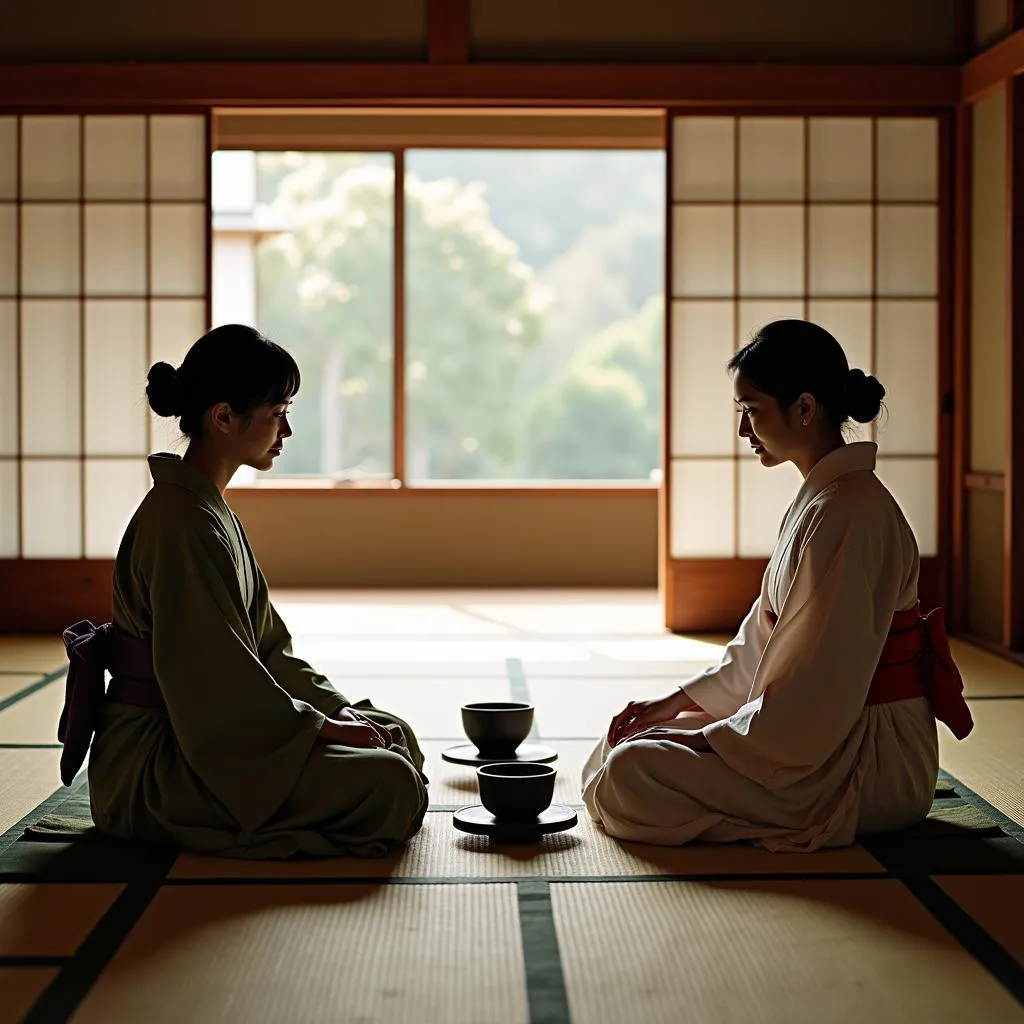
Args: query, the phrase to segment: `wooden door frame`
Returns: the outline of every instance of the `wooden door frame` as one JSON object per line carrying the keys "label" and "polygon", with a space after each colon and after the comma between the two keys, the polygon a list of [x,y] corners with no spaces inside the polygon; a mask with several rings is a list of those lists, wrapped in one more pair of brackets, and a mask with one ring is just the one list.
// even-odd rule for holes
{"label": "wooden door frame", "polygon": [[[1004,505],[1003,558],[1003,610],[999,642],[977,640],[993,651],[1019,659],[1024,655],[1024,430],[1017,428],[1013,404],[1024,399],[1024,188],[1016,184],[1024,172],[1024,26],[1024,1],[1010,0],[1007,11],[1007,37],[963,65],[955,137],[954,209],[956,217],[954,267],[955,320],[953,362],[956,417],[952,445],[953,517],[951,542],[952,568],[952,630],[968,635],[968,497],[971,492],[1002,493]],[[1007,316],[1005,392],[1006,407],[1004,472],[983,473],[970,470],[971,258],[971,220],[972,112],[976,103],[1006,89],[1006,202]]]}

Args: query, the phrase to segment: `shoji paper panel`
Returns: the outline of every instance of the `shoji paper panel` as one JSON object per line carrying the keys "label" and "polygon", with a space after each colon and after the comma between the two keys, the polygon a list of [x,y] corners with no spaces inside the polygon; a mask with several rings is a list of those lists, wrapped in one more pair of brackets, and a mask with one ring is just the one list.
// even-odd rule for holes
{"label": "shoji paper panel", "polygon": [[735,553],[734,535],[736,512],[736,498],[734,482],[734,463],[732,459],[697,459],[693,460],[674,460],[671,465],[671,496],[670,544],[672,557],[732,557]]}

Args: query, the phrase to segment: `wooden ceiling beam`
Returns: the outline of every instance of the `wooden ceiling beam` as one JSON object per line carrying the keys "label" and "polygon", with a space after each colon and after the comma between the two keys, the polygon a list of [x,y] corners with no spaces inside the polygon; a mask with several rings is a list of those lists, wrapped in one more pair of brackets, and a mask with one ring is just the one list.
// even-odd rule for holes
{"label": "wooden ceiling beam", "polygon": [[221,107],[272,106],[601,106],[711,107],[724,105],[762,107],[790,105],[803,108],[932,107],[955,105],[961,92],[959,65],[924,66],[719,64],[379,64],[208,62],[70,64],[0,64],[0,94],[3,104],[17,110],[68,108],[149,109],[195,105]]}
{"label": "wooden ceiling beam", "polygon": [[427,11],[428,60],[432,63],[457,64],[465,64],[469,58],[470,22],[470,9],[469,0],[428,0]]}
{"label": "wooden ceiling beam", "polygon": [[961,96],[963,102],[977,102],[1004,85],[1005,81],[1024,71],[1024,28],[1015,31],[1010,35],[964,64],[962,69]]}

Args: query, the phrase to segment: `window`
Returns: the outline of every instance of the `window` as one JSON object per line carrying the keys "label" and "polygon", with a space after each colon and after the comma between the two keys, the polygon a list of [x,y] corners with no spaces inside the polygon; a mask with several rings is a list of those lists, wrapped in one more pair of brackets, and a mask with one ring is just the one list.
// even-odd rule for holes
{"label": "window", "polygon": [[[304,383],[293,410],[294,435],[272,473],[277,477],[313,476],[351,482],[392,481],[399,449],[407,484],[537,481],[648,481],[660,477],[663,322],[665,159],[661,151],[411,149],[385,153],[216,152],[214,159],[214,323],[252,322],[290,349],[299,361]],[[394,415],[395,351],[403,352],[401,415]],[[395,278],[397,206],[404,226],[402,276]],[[403,282],[404,323],[394,323],[395,279]],[[404,168],[404,194],[394,195],[397,160]],[[254,482],[251,473],[238,476],[235,484]],[[395,424],[404,424],[403,437],[394,437]]]}
{"label": "window", "polygon": [[[292,153],[229,151],[214,154],[214,325],[230,322],[253,323],[294,354],[304,379],[291,413],[294,434],[272,471],[277,476],[319,476],[343,480],[392,479],[392,436],[394,205],[394,159],[390,153]],[[255,471],[242,469],[235,484],[255,481]]]}

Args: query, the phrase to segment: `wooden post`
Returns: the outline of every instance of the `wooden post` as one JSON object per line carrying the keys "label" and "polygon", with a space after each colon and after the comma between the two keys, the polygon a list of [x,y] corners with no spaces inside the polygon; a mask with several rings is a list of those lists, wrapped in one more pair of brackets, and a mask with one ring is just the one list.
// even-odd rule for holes
{"label": "wooden post", "polygon": [[1024,170],[1024,79],[1017,75],[1009,81],[1007,96],[1007,191],[1008,270],[1007,307],[1008,319],[1006,393],[1006,444],[1004,542],[1004,603],[1003,644],[1011,650],[1024,650],[1024,432],[1015,415],[1015,403],[1024,398],[1024,187],[1017,182]]}
{"label": "wooden post", "polygon": [[950,486],[952,491],[950,625],[953,632],[963,632],[967,623],[967,491],[969,487],[970,454],[971,390],[970,376],[971,362],[971,246],[972,105],[962,104],[957,108],[955,130],[954,215],[955,221],[953,253],[954,267],[954,325],[952,378],[953,396],[952,465]]}

